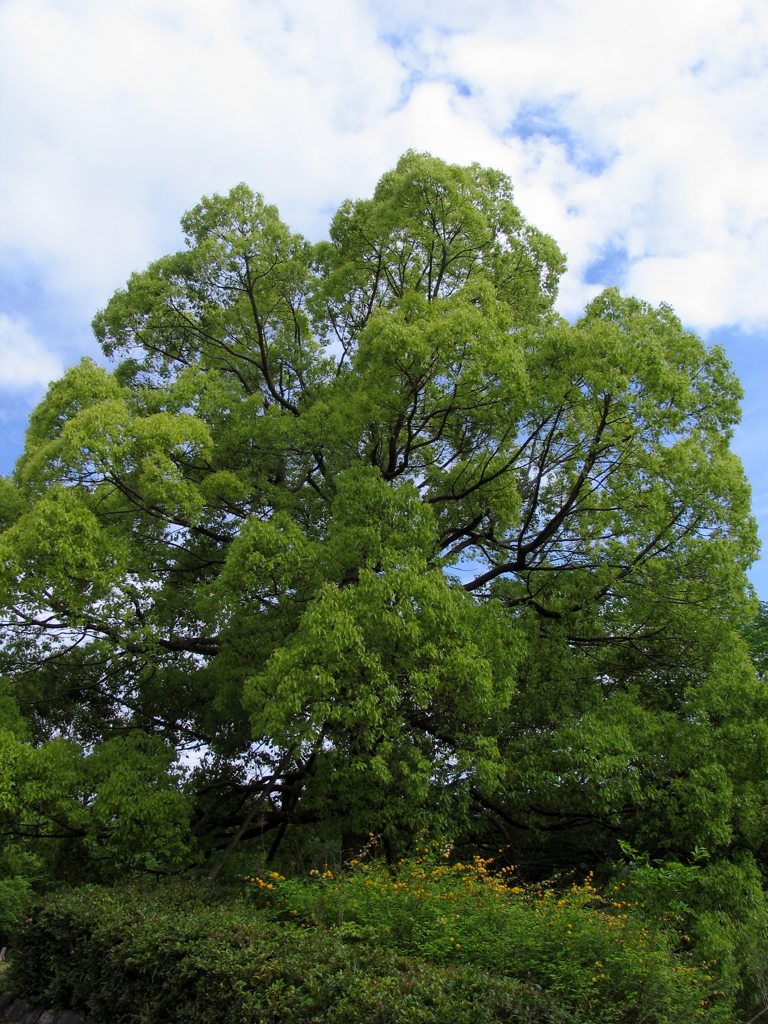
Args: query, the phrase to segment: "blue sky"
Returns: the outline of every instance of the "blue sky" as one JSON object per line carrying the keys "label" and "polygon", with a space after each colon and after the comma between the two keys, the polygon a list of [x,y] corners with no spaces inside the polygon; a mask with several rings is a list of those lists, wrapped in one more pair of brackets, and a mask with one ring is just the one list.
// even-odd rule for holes
{"label": "blue sky", "polygon": [[768,3],[737,0],[445,0],[439,6],[416,0],[9,0],[0,1],[0,472],[9,472],[20,449],[26,418],[48,382],[84,354],[98,355],[88,327],[93,314],[132,271],[179,245],[178,217],[205,193],[226,190],[243,179],[278,205],[285,220],[314,239],[325,234],[330,214],[344,197],[368,195],[379,176],[410,146],[453,160],[497,166],[512,175],[519,205],[530,220],[556,237],[570,260],[558,307],[571,318],[605,285],[674,306],[686,325],[725,347],[745,385],[744,417],[734,442],[748,472],[767,556],[752,573],[760,596],[768,598],[768,292],[764,282],[768,253]]}

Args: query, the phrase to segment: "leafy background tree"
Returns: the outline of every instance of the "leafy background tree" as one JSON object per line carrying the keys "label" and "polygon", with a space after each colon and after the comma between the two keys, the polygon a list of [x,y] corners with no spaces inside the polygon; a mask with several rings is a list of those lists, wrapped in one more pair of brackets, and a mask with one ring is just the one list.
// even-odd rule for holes
{"label": "leafy background tree", "polygon": [[56,878],[109,880],[127,873],[214,869],[239,840],[262,839],[271,859],[287,835],[330,837],[347,856],[374,832],[393,860],[426,833],[504,855],[531,878],[599,867],[632,848],[660,861],[731,866],[750,893],[765,862],[768,691],[746,570],[758,553],[749,489],[728,441],[739,416],[740,387],[723,352],[684,330],[672,311],[606,290],[570,325],[552,308],[565,261],[554,240],[525,223],[504,174],[408,152],[370,198],[341,205],[326,241],[312,247],[246,186],[204,199],[181,220],[188,245],[132,277],[93,322],[112,372],[86,359],[55,382],[31,418],[24,454],[0,491],[0,591],[4,612],[0,822],[8,857]]}

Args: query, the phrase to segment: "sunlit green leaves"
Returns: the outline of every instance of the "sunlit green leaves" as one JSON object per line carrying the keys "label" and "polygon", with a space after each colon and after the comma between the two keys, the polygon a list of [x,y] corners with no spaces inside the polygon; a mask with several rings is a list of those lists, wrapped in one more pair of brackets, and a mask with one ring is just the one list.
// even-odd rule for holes
{"label": "sunlit green leaves", "polygon": [[60,839],[82,844],[100,859],[107,855],[111,863],[104,876],[126,868],[162,866],[189,854],[188,837],[189,805],[179,787],[179,776],[171,769],[175,754],[160,741],[137,733],[114,737],[99,744],[88,754],[73,740],[55,739],[38,749],[18,739],[12,732],[1,730],[0,743],[0,809],[5,817],[5,828],[16,832],[17,837],[43,840]]}
{"label": "sunlit green leaves", "polygon": [[[169,863],[181,857],[188,811],[204,851],[225,847],[258,795],[260,832],[307,826],[380,831],[395,845],[425,828],[514,848],[520,860],[551,867],[581,865],[616,854],[618,840],[683,859],[694,847],[757,849],[765,818],[765,695],[739,636],[755,613],[744,573],[758,550],[748,485],[729,444],[742,392],[723,353],[684,329],[672,311],[606,290],[570,325],[552,310],[564,259],[553,240],[524,221],[503,173],[408,152],[367,199],[342,204],[326,241],[313,246],[286,226],[274,208],[244,185],[203,199],[182,221],[187,246],[131,277],[93,321],[106,355],[122,360],[110,371],[86,359],[54,383],[31,419],[25,451],[13,479],[0,485],[0,582],[6,634],[0,661],[10,688],[2,719],[16,734],[17,796],[59,772],[63,788],[50,790],[93,861],[121,847],[125,864],[154,864],[149,821]],[[184,785],[174,765],[187,755],[193,765]],[[752,660],[763,670],[754,626]]]}

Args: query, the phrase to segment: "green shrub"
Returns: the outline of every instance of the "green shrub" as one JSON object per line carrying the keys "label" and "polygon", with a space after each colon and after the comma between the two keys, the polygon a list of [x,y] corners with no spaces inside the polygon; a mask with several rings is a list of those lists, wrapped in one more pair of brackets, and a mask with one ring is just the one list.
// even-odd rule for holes
{"label": "green shrub", "polygon": [[761,1001],[765,991],[768,941],[768,901],[760,872],[753,858],[745,854],[738,860],[710,859],[706,851],[702,851],[701,862],[686,865],[672,861],[650,864],[638,859],[626,865],[619,877],[633,902],[639,902],[652,926],[663,931],[666,940],[690,950],[699,961],[707,964],[718,985],[730,993],[745,1007]]}
{"label": "green shrub", "polygon": [[609,898],[600,895],[589,880],[558,890],[544,886],[513,885],[511,879],[489,873],[488,863],[478,859],[469,865],[450,864],[433,854],[418,861],[403,861],[394,872],[379,863],[352,865],[352,869],[335,877],[331,870],[310,880],[286,879],[276,873],[251,876],[247,883],[257,906],[267,909],[274,919],[306,928],[322,928],[402,955],[423,957],[438,965],[467,964],[507,977],[530,977],[581,1021],[681,1024],[688,1021],[733,1021],[733,993],[723,986],[719,977],[687,947],[677,948],[677,934],[655,918],[648,918],[626,894],[630,890],[619,882]]}
{"label": "green shrub", "polygon": [[30,891],[30,883],[27,878],[20,876],[9,876],[0,879],[0,948],[4,947],[9,940],[9,935],[19,919],[24,903]]}
{"label": "green shrub", "polygon": [[408,1024],[490,1024],[515,1021],[519,1024],[567,1024],[572,1019],[533,984],[511,981],[465,965],[439,966],[364,943],[349,943],[336,931],[287,927],[241,901],[217,902],[194,897],[188,888],[158,888],[157,892],[120,891],[92,888],[54,894],[34,907],[15,939],[10,979],[15,993],[32,1002],[81,1010],[102,1024],[306,1024],[368,1024],[375,1021]]}
{"label": "green shrub", "polygon": [[492,874],[486,861],[455,865],[435,850],[417,860],[403,861],[393,870],[378,862],[355,864],[339,876],[330,871],[301,879],[286,879],[277,872],[247,877],[245,897],[190,884],[117,890],[94,887],[55,893],[35,905],[20,928],[13,947],[11,983],[19,995],[38,1004],[82,1010],[102,1024],[241,1024],[286,1024],[382,1022],[453,1024],[511,1021],[594,1024],[723,1024],[734,1021],[736,986],[728,987],[679,931],[688,925],[690,908],[681,899],[693,881],[713,899],[708,873],[692,870],[635,869],[601,895],[589,880],[561,888],[514,884],[511,873]]}
{"label": "green shrub", "polygon": [[19,916],[23,903],[30,891],[30,883],[25,877],[13,876],[0,879],[0,932],[5,933],[15,924]]}

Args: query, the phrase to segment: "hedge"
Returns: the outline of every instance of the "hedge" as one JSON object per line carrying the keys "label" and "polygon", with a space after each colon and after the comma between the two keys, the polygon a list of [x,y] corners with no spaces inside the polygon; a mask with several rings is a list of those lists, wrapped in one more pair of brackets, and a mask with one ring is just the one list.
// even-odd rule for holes
{"label": "hedge", "polygon": [[240,899],[216,900],[206,894],[192,895],[188,887],[159,887],[154,891],[90,887],[51,894],[33,906],[15,936],[9,982],[14,994],[36,1005],[77,1010],[98,1024],[317,1024],[370,1024],[374,1022],[406,1024],[567,1024],[575,1019],[535,985],[490,974],[471,965],[436,966],[419,958],[399,955],[367,943],[346,940],[332,930],[298,928],[276,922]]}

